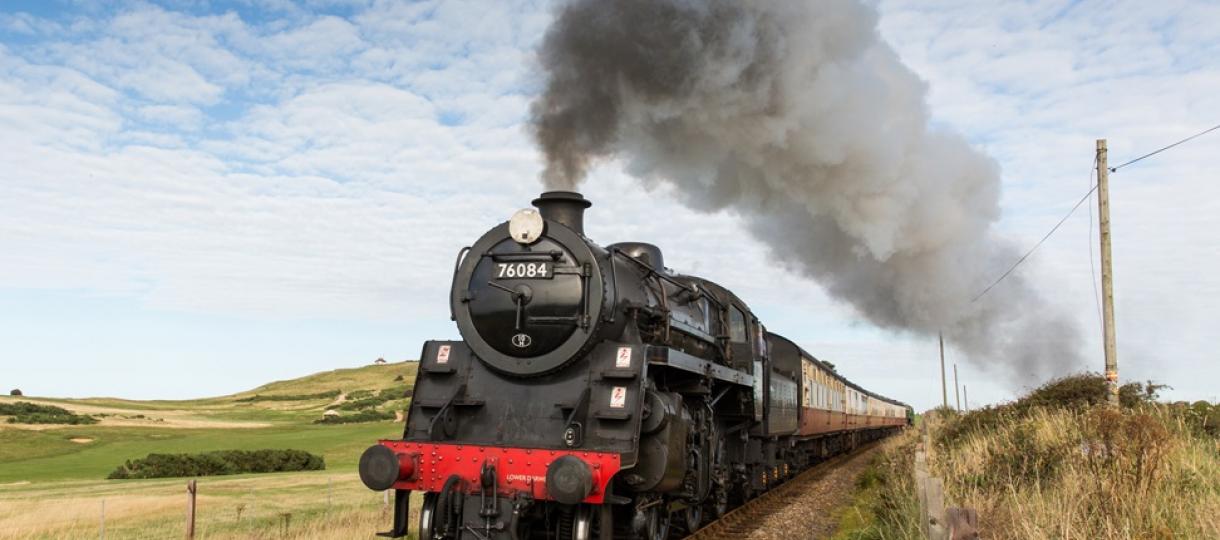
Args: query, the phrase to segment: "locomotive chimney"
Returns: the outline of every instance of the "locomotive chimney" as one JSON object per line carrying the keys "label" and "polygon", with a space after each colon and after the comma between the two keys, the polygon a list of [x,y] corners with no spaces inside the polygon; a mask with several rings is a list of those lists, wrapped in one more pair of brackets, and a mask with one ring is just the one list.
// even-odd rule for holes
{"label": "locomotive chimney", "polygon": [[549,191],[543,193],[537,198],[532,201],[533,205],[538,208],[543,218],[561,223],[579,234],[584,235],[583,224],[583,213],[592,203],[584,198],[581,194],[569,191]]}

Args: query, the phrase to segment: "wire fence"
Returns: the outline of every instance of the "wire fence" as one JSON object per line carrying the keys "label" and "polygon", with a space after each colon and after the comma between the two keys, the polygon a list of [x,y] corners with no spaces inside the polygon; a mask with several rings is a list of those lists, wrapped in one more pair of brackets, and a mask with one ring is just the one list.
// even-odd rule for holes
{"label": "wire fence", "polygon": [[[389,528],[391,495],[387,492],[371,492],[353,475],[275,477],[269,474],[253,478],[198,478],[194,517],[195,538],[279,539],[284,538],[371,538],[375,532]],[[37,495],[28,500],[12,499],[0,491],[0,506],[10,507],[0,511],[0,539],[87,538],[133,540],[176,538],[189,538],[189,497],[185,478],[172,483],[132,481],[109,482],[94,496],[65,489],[60,496]]]}

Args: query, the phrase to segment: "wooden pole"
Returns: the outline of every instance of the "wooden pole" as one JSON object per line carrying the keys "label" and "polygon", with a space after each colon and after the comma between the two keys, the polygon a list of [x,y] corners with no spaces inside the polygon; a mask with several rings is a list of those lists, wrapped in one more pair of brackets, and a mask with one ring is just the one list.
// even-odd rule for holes
{"label": "wooden pole", "polygon": [[186,530],[186,539],[193,540],[195,537],[196,508],[197,481],[193,479],[187,482],[187,490],[188,494],[187,503]]}
{"label": "wooden pole", "polygon": [[100,515],[99,532],[99,540],[104,540],[105,536],[105,501],[103,498],[101,501]]}
{"label": "wooden pole", "polygon": [[960,411],[961,409],[961,400],[959,383],[958,378],[958,372],[956,363],[954,363],[953,367],[955,386],[955,399],[956,409]]}
{"label": "wooden pole", "polygon": [[962,387],[964,403],[966,412],[967,411],[969,411],[968,394],[968,390],[965,384]]}
{"label": "wooden pole", "polygon": [[942,382],[942,389],[943,407],[947,409],[948,408],[947,393],[947,385],[945,368],[944,353],[943,333],[938,333],[940,353],[940,366]]}
{"label": "wooden pole", "polygon": [[1103,329],[1105,360],[1105,372],[1108,394],[1108,404],[1114,407],[1118,407],[1118,373],[1113,302],[1113,276],[1111,252],[1111,239],[1109,209],[1108,167],[1107,162],[1108,155],[1106,139],[1096,140],[1099,208],[1099,224],[1101,252],[1101,270],[1103,313]]}

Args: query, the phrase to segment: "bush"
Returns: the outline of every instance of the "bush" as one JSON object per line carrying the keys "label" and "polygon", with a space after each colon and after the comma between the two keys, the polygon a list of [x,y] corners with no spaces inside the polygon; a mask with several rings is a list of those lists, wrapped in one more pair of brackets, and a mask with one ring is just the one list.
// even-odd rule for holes
{"label": "bush", "polygon": [[256,395],[238,399],[235,401],[242,402],[275,401],[300,401],[320,399],[333,399],[341,394],[341,390],[334,390],[330,391],[311,394],[285,395]]}
{"label": "bush", "polygon": [[[973,410],[964,414],[938,408],[942,418],[954,420],[946,423],[938,433],[937,442],[943,447],[952,445],[967,435],[1024,417],[1039,409],[1082,410],[1107,402],[1107,385],[1103,375],[1089,372],[1051,380],[1014,402]],[[1135,382],[1120,386],[1120,403],[1122,407],[1133,408],[1152,403],[1159,397],[1159,392],[1167,386],[1149,381],[1145,383]]]}
{"label": "bush", "polygon": [[57,406],[43,405],[27,402],[20,401],[11,403],[0,403],[0,415],[17,415],[39,413],[47,414],[64,415],[74,414],[66,409]]}
{"label": "bush", "polygon": [[285,449],[266,449],[253,451],[233,450],[217,451],[198,454],[149,454],[146,458],[128,461],[108,475],[107,479],[135,479],[227,475],[235,474],[324,470],[325,464],[322,457],[301,450]]}
{"label": "bush", "polygon": [[327,416],[313,422],[316,424],[336,424],[359,423],[372,422],[395,419],[395,413],[372,410],[363,410],[352,415],[332,416]]}
{"label": "bush", "polygon": [[49,424],[80,425],[95,424],[100,421],[92,416],[74,414],[62,415],[38,413],[20,415],[14,416],[8,419],[7,423],[36,424]]}
{"label": "bush", "polygon": [[12,416],[6,422],[11,423],[36,424],[62,424],[73,425],[94,424],[98,423],[98,419],[85,415],[77,415],[66,409],[57,406],[41,405],[28,402],[17,402],[13,403],[0,403],[0,415]]}
{"label": "bush", "polygon": [[23,396],[23,392],[19,389],[13,389],[9,392],[11,396]]}
{"label": "bush", "polygon": [[376,397],[369,398],[345,402],[337,407],[340,410],[357,410],[375,408],[386,401]]}
{"label": "bush", "polygon": [[412,387],[404,385],[383,389],[378,393],[377,397],[383,401],[387,401],[412,396]]}

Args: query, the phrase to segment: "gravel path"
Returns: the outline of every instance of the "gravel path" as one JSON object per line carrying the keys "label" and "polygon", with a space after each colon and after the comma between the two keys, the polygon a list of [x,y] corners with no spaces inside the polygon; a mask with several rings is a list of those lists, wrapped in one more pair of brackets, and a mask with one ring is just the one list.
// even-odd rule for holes
{"label": "gravel path", "polygon": [[824,472],[800,492],[792,494],[787,505],[765,517],[758,528],[745,538],[756,540],[800,540],[829,538],[835,533],[838,523],[837,515],[841,508],[850,503],[855,489],[855,479],[865,470],[881,445],[874,445],[835,467]]}

